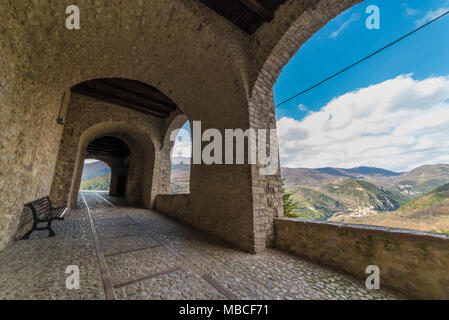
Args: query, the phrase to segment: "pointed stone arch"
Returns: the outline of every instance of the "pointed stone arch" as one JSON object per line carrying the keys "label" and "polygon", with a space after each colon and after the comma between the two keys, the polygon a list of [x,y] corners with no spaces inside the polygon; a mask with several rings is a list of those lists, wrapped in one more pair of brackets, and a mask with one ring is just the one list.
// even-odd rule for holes
{"label": "pointed stone arch", "polygon": [[171,153],[174,146],[175,141],[171,141],[171,136],[172,132],[179,129],[189,120],[186,115],[179,113],[178,114],[174,114],[171,118],[167,119],[168,126],[166,130],[164,135],[163,144],[161,150],[160,175],[159,194],[170,194],[171,172],[172,164]]}

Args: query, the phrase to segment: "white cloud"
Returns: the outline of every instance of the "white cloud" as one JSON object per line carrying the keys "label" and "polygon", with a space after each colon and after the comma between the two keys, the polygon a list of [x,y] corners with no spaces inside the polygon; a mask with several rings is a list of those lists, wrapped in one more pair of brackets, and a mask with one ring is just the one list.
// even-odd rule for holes
{"label": "white cloud", "polygon": [[440,16],[446,12],[449,11],[449,8],[448,7],[444,7],[436,10],[431,10],[427,12],[425,16],[421,19],[415,21],[415,25],[418,27],[423,25],[432,20]]}
{"label": "white cloud", "polygon": [[419,13],[419,11],[411,8],[406,8],[405,13],[406,16],[413,16]]}
{"label": "white cloud", "polygon": [[373,166],[400,171],[405,171],[426,163],[449,163],[449,76],[430,78],[420,81],[414,80],[412,75],[403,75],[393,79],[337,97],[317,112],[311,113],[300,121],[285,117],[278,121],[278,130],[282,165],[292,167],[308,167],[313,168],[331,166],[346,167]]}
{"label": "white cloud", "polygon": [[298,106],[298,110],[305,112],[307,112],[309,109],[303,104],[299,104]]}
{"label": "white cloud", "polygon": [[85,164],[89,164],[97,162],[99,162],[99,160],[90,159],[86,159],[88,160],[85,160]]}
{"label": "white cloud", "polygon": [[335,31],[331,33],[329,37],[332,38],[336,38],[340,33],[346,29],[349,25],[350,24],[355,21],[357,21],[361,18],[356,14],[352,14],[350,18],[341,24],[339,28]]}

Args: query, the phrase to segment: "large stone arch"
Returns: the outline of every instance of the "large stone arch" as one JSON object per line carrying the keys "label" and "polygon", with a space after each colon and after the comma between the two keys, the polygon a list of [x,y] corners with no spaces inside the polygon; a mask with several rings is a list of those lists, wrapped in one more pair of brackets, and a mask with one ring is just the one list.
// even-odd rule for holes
{"label": "large stone arch", "polygon": [[331,20],[351,7],[364,0],[289,0],[279,8],[273,20],[261,26],[254,35],[251,41],[251,54],[253,63],[252,74],[250,78],[250,97],[259,92],[268,95],[275,83],[283,68],[291,59],[301,47],[305,43],[318,31],[323,27]]}
{"label": "large stone arch", "polygon": [[[316,0],[300,1],[290,0],[279,8],[274,19],[269,23],[262,25],[253,36],[251,47],[253,66],[250,82],[249,117],[252,127],[259,129],[276,129],[276,123],[275,106],[273,94],[273,87],[283,68],[306,41],[333,18],[361,0]],[[251,174],[254,215],[254,225],[256,245],[261,248],[271,245],[274,235],[274,229],[273,222],[275,218],[283,216],[282,195],[282,185],[280,171],[273,175],[265,176],[260,175],[260,165],[252,166]]]}

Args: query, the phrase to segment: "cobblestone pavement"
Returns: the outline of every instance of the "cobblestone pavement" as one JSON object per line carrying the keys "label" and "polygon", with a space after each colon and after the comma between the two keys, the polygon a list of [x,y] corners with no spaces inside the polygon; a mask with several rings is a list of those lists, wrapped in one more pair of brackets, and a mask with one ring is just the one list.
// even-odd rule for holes
{"label": "cobblestone pavement", "polygon": [[[117,199],[110,198],[103,193],[81,193],[78,209],[70,211],[67,215],[65,221],[54,224],[57,237],[47,239],[46,232],[34,232],[30,240],[16,242],[0,253],[0,299],[221,299],[394,299],[395,297],[382,291],[367,291],[362,281],[310,263],[288,254],[272,249],[257,255],[248,254],[215,242],[206,236],[176,223],[162,215],[150,210],[128,208],[121,206]],[[80,290],[70,290],[66,288],[66,268],[70,265],[77,265],[80,269]]]}

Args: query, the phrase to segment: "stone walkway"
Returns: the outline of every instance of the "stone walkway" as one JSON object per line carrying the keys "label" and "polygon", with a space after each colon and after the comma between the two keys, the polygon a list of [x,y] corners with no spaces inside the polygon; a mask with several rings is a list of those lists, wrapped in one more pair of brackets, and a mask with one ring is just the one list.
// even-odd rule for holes
{"label": "stone walkway", "polygon": [[[252,255],[215,243],[202,234],[180,225],[162,215],[150,210],[127,208],[102,193],[82,193],[79,202],[80,209],[69,212],[64,222],[55,223],[56,238],[46,238],[46,232],[35,232],[30,240],[17,242],[0,253],[0,299],[239,299],[393,299],[394,297],[382,291],[367,291],[362,281],[307,262],[285,253],[271,249],[262,254]],[[66,267],[74,264],[80,268],[80,290],[70,290],[66,288]]]}

